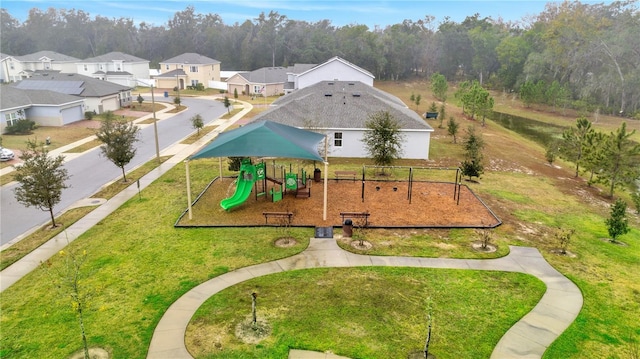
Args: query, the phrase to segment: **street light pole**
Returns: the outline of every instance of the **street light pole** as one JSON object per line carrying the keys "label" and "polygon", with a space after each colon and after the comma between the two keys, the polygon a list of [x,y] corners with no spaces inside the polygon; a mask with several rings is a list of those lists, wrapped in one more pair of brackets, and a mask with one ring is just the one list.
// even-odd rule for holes
{"label": "street light pole", "polygon": [[161,163],[160,159],[159,142],[158,135],[157,122],[155,106],[154,89],[153,84],[151,84],[152,107],[153,109],[153,117],[154,133],[155,141],[156,157],[159,163]]}

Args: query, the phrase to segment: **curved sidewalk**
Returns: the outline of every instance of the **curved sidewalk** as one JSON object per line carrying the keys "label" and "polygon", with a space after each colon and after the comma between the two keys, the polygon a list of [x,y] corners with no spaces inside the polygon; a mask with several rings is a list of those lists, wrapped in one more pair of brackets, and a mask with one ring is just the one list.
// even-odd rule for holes
{"label": "curved sidewalk", "polygon": [[[324,239],[312,238],[309,247],[301,253],[287,258],[239,269],[222,275],[205,282],[186,293],[170,306],[161,319],[154,332],[146,358],[191,359],[184,342],[187,326],[198,308],[211,296],[224,289],[247,280],[267,275],[291,270],[326,267],[382,266],[490,270],[525,273],[539,278],[547,287],[545,294],[534,308],[504,334],[494,349],[491,358],[541,358],[547,347],[574,321],[581,309],[583,302],[582,294],[577,286],[548,264],[536,248],[510,246],[510,254],[506,257],[494,259],[462,259],[372,256],[354,254],[340,249],[334,239]],[[319,353],[303,358],[326,358],[326,354]]]}

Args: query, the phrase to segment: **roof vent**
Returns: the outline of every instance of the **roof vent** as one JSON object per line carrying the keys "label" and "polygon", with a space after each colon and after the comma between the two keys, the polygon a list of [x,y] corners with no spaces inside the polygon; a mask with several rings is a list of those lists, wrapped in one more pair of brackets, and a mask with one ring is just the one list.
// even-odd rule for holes
{"label": "roof vent", "polygon": [[328,85],[334,85],[334,82],[328,82]]}
{"label": "roof vent", "polygon": [[325,93],[325,95],[323,96],[327,97],[331,97],[332,95],[332,93]]}
{"label": "roof vent", "polygon": [[352,83],[348,83],[349,86],[353,86],[356,84]]}
{"label": "roof vent", "polygon": [[356,92],[351,95],[354,97],[361,97],[361,94],[357,92]]}

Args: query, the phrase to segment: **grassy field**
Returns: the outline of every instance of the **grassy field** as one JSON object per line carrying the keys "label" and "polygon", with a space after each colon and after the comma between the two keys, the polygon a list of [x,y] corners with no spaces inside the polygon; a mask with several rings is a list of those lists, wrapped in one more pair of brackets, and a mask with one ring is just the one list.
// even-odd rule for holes
{"label": "grassy field", "polygon": [[[424,334],[424,306],[418,299],[433,292],[438,357],[467,358],[476,348],[485,358],[504,331],[540,297],[540,284],[529,277],[508,274],[373,268],[353,270],[320,270],[295,272],[253,280],[214,296],[201,309],[190,330],[191,346],[202,357],[215,357],[216,349],[207,349],[215,338],[230,339],[221,343],[230,357],[259,357],[269,349],[278,355],[290,344],[313,350],[339,345],[341,354],[354,356],[366,349],[366,357],[387,357],[391,346],[420,349]],[[582,291],[586,302],[576,321],[549,349],[544,358],[630,358],[640,336],[640,219],[628,212],[633,231],[619,239],[626,245],[608,243],[605,223],[611,200],[602,195],[599,187],[587,187],[584,180],[572,178],[572,165],[560,162],[556,168],[545,164],[543,147],[490,122],[484,127],[466,119],[452,106],[446,110],[465,125],[477,125],[485,139],[486,172],[477,183],[467,183],[505,223],[492,232],[501,252],[510,244],[537,247],[551,264],[574,281]],[[165,309],[182,294],[203,281],[236,268],[288,256],[305,249],[312,229],[291,229],[298,244],[290,248],[278,248],[272,243],[281,234],[273,228],[217,229],[176,229],[171,226],[186,206],[184,167],[179,165],[142,192],[142,199],[134,198],[71,245],[70,250],[88,253],[87,271],[91,275],[81,285],[93,293],[85,319],[91,345],[107,348],[114,358],[144,358],[153,330]],[[61,358],[81,348],[79,333],[69,300],[59,293],[43,271],[35,271],[2,293],[0,358]],[[466,230],[399,230],[375,232],[366,237],[373,245],[370,254],[469,257],[477,255],[466,245],[478,239],[477,232]],[[233,336],[235,324],[251,312],[248,291],[258,288],[266,293],[262,309],[275,330],[264,345],[241,345]],[[460,147],[431,119],[434,130],[429,166],[456,166],[460,161]],[[424,96],[417,113],[424,112],[431,100],[427,83],[381,82],[378,86],[408,102],[412,92]],[[217,160],[192,161],[192,193],[199,193],[217,171]],[[559,227],[577,230],[568,248],[572,255],[557,255],[554,235]],[[361,300],[374,317],[384,308],[396,308],[384,321],[373,323],[357,314]],[[365,161],[349,159],[339,161],[330,159],[332,166],[360,169]],[[328,285],[310,292],[301,288],[300,283],[324,283]],[[495,331],[476,332],[475,325],[499,325]],[[389,334],[412,332],[408,339],[390,339]],[[326,304],[321,307],[298,308],[316,300]],[[501,300],[517,294],[523,296],[512,304]],[[406,292],[394,290],[395,282],[405,283]],[[63,263],[55,257],[50,266],[58,269]],[[369,284],[370,291],[353,291]],[[513,312],[514,316],[504,317],[502,312]],[[341,332],[329,329],[333,326],[345,329]]]}

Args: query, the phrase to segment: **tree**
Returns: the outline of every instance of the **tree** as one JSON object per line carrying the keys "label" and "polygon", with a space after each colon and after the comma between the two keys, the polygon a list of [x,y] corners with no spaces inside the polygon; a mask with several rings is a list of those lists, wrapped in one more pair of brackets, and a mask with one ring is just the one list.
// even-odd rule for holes
{"label": "tree", "polygon": [[628,220],[626,217],[626,209],[627,205],[625,201],[619,198],[615,202],[611,207],[611,211],[610,216],[606,221],[606,225],[608,230],[608,233],[611,238],[611,242],[616,242],[618,237],[627,233],[631,230],[628,225]]}
{"label": "tree", "polygon": [[381,166],[387,166],[392,164],[394,160],[400,158],[402,152],[401,148],[402,142],[404,137],[400,131],[401,128],[399,122],[387,111],[380,111],[370,115],[368,120],[365,125],[368,130],[364,134],[362,140],[368,153],[373,159],[375,164]]}
{"label": "tree", "polygon": [[237,101],[238,97],[238,93],[237,88],[234,88],[234,95],[233,93],[234,99],[236,99]]}
{"label": "tree", "polygon": [[594,131],[589,120],[584,117],[581,117],[576,120],[576,126],[565,130],[562,135],[561,155],[566,159],[575,163],[576,164],[575,177],[578,177],[582,158],[585,147],[588,134]]}
{"label": "tree", "polygon": [[623,122],[620,128],[610,134],[606,142],[603,155],[603,167],[599,175],[599,180],[609,185],[609,196],[613,197],[615,187],[627,185],[633,185],[640,177],[640,145],[631,140],[631,136],[633,136],[636,131],[626,132],[626,122]]}
{"label": "tree", "polygon": [[200,114],[197,114],[191,118],[191,123],[193,128],[197,130],[197,134],[199,137],[199,133],[201,129],[202,129],[204,125],[203,120]]}
{"label": "tree", "polygon": [[456,137],[459,129],[459,125],[455,120],[453,116],[450,116],[448,122],[447,130],[449,135],[453,136],[453,142],[455,145],[456,141]]}
{"label": "tree", "polygon": [[143,105],[142,104],[144,100],[144,99],[141,95],[140,93],[137,98],[137,103],[138,101],[139,105]]}
{"label": "tree", "polygon": [[48,152],[42,143],[38,143],[29,139],[27,142],[27,150],[23,152],[20,158],[24,161],[22,166],[16,167],[16,172],[14,179],[20,184],[15,190],[16,200],[28,207],[36,207],[43,211],[48,211],[51,217],[52,227],[56,227],[53,211],[53,207],[60,202],[62,191],[68,187],[64,182],[70,178],[66,169],[63,168],[64,158],[62,155],[55,157],[49,157]]}
{"label": "tree", "polygon": [[447,98],[448,85],[447,80],[445,76],[439,73],[434,73],[431,77],[430,82],[431,80],[431,89],[434,95],[434,97],[440,101],[445,102]]}
{"label": "tree", "polygon": [[55,287],[62,294],[66,296],[68,295],[71,300],[72,307],[77,317],[83,343],[84,359],[90,359],[89,349],[84,322],[84,314],[88,307],[88,303],[92,296],[91,292],[86,290],[83,286],[83,281],[90,275],[83,270],[83,266],[87,258],[87,254],[84,250],[81,255],[70,250],[66,252],[62,250],[58,253],[63,259],[63,263],[61,267],[54,267],[50,259],[41,266],[46,270],[48,275],[50,276]]}
{"label": "tree", "polygon": [[136,149],[134,145],[138,140],[139,128],[132,123],[127,121],[121,121],[116,119],[111,112],[108,112],[96,136],[103,144],[100,148],[102,154],[117,166],[121,168],[123,176],[123,182],[127,182],[126,175],[124,167],[132,160],[136,153]]}
{"label": "tree", "polygon": [[230,110],[231,104],[228,97],[226,96],[225,95],[223,103],[228,112],[229,114],[230,112]]}
{"label": "tree", "polygon": [[563,229],[559,228],[554,235],[554,236],[558,242],[560,249],[561,254],[567,254],[567,249],[572,237],[576,230],[572,229]]}
{"label": "tree", "polygon": [[417,94],[415,98],[416,109],[417,111],[420,104],[421,100],[421,94]]}
{"label": "tree", "polygon": [[559,144],[557,140],[552,140],[547,146],[545,153],[545,158],[549,164],[549,165],[553,165],[554,160],[555,161],[559,151]]}
{"label": "tree", "polygon": [[178,107],[182,106],[181,105],[181,100],[180,96],[176,96],[175,98],[174,96],[173,103]]}
{"label": "tree", "polygon": [[465,149],[464,159],[461,165],[461,171],[463,176],[468,176],[470,181],[472,177],[480,177],[484,168],[482,162],[483,157],[482,150],[484,147],[484,141],[480,135],[476,134],[475,128],[473,126],[469,126],[467,130],[467,135],[464,142],[464,151]]}
{"label": "tree", "polygon": [[440,107],[439,112],[439,128],[443,128],[443,121],[446,116],[446,110],[445,103],[443,102]]}

